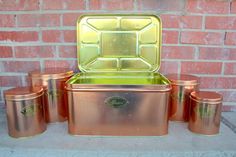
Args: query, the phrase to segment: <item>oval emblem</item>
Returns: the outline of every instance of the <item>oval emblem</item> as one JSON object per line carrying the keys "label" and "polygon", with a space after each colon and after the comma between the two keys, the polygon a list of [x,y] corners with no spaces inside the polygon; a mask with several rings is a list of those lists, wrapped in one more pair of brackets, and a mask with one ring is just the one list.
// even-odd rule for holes
{"label": "oval emblem", "polygon": [[21,113],[25,116],[33,116],[34,114],[37,110],[37,109],[36,105],[31,105],[24,107],[21,111]]}
{"label": "oval emblem", "polygon": [[125,98],[116,96],[112,96],[114,97],[109,97],[105,100],[105,104],[106,104],[112,107],[116,108],[120,108],[125,106],[129,103],[128,102]]}

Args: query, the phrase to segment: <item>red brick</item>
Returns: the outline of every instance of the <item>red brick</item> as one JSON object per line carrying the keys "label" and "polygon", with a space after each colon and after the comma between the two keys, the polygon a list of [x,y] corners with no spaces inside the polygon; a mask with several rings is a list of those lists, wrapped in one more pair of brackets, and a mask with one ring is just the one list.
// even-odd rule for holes
{"label": "red brick", "polygon": [[138,2],[138,9],[145,10],[153,10],[157,11],[158,10],[175,11],[182,11],[184,9],[185,1],[183,0],[174,1],[172,0],[140,0],[136,1]]}
{"label": "red brick", "polygon": [[102,3],[104,9],[111,10],[132,10],[134,8],[133,4],[133,0],[103,0]]}
{"label": "red brick", "polygon": [[63,31],[64,37],[64,42],[74,42],[75,44],[76,40],[76,31],[74,30],[65,30]]}
{"label": "red brick", "polygon": [[178,63],[175,61],[171,62],[173,61],[161,61],[160,70],[159,71],[164,74],[173,73],[177,73],[178,71]]}
{"label": "red brick", "polygon": [[19,14],[21,15],[17,15],[18,26],[21,27],[47,27],[56,26],[60,26],[60,15],[58,14]]}
{"label": "red brick", "polygon": [[231,6],[231,13],[235,14],[236,12],[236,1],[232,1]]}
{"label": "red brick", "polygon": [[216,60],[236,60],[236,48],[222,48],[206,47],[201,47],[199,51],[199,59]]}
{"label": "red brick", "polygon": [[221,93],[223,97],[223,101],[226,102],[236,102],[236,91],[219,91],[220,95]]}
{"label": "red brick", "polygon": [[236,28],[236,17],[232,17],[222,16],[218,17],[220,16],[209,16],[211,17],[206,17],[205,25],[206,29],[215,29],[224,30],[226,29],[231,30],[235,30]]}
{"label": "red brick", "polygon": [[62,31],[58,30],[44,30],[46,31],[42,31],[42,38],[43,42],[60,42],[64,41],[62,40],[63,36],[62,38],[63,34],[62,36]]}
{"label": "red brick", "polygon": [[221,14],[225,14],[229,13],[230,9],[229,7],[230,7],[229,1],[223,1],[207,0],[187,0],[186,3],[186,11],[190,13],[206,13]]}
{"label": "red brick", "polygon": [[236,87],[236,78],[234,77],[201,77],[200,89],[201,88],[205,88],[205,89],[209,88],[213,89],[217,88],[226,89],[235,89]]}
{"label": "red brick", "polygon": [[222,69],[222,63],[220,62],[195,62],[191,61],[193,62],[187,61],[189,62],[181,62],[181,72],[184,73],[188,73],[192,74],[190,73],[197,74],[220,74]]}
{"label": "red brick", "polygon": [[92,10],[98,10],[102,9],[102,4],[101,0],[91,0],[87,1],[89,2],[89,9]]}
{"label": "red brick", "polygon": [[15,57],[20,58],[45,58],[54,57],[55,47],[51,46],[17,46],[19,47],[15,47]]}
{"label": "red brick", "polygon": [[77,50],[76,46],[60,46],[59,49],[59,57],[66,58],[77,58]]}
{"label": "red brick", "polygon": [[38,33],[34,31],[11,31],[7,32],[3,31],[0,31],[0,41],[8,41],[6,42],[10,41],[21,42],[34,41],[38,41]]}
{"label": "red brick", "polygon": [[4,70],[2,71],[7,72],[26,72],[26,73],[30,71],[32,71],[36,69],[39,69],[40,68],[40,64],[39,61],[2,61],[3,68]]}
{"label": "red brick", "polygon": [[55,67],[62,68],[67,68],[74,69],[72,70],[78,69],[77,66],[77,61],[76,59],[74,60],[49,60],[45,61],[45,68],[51,68]]}
{"label": "red brick", "polygon": [[0,86],[3,87],[10,87],[21,86],[22,84],[21,80],[21,76],[0,76]]}
{"label": "red brick", "polygon": [[1,18],[0,23],[0,27],[12,27],[16,26],[15,21],[15,15],[0,14],[0,20]]}
{"label": "red brick", "polygon": [[177,31],[170,31],[164,30],[162,33],[162,39],[163,43],[168,44],[178,44],[178,38],[179,32]]}
{"label": "red brick", "polygon": [[209,45],[207,44],[212,45],[222,45],[224,41],[224,33],[218,32],[198,32],[188,31],[186,32],[181,32],[181,43],[192,44],[202,44]]}
{"label": "red brick", "polygon": [[163,46],[162,49],[162,58],[171,59],[193,59],[194,57],[195,51],[194,47],[182,46]]}
{"label": "red brick", "polygon": [[236,62],[232,62],[230,63],[225,63],[225,69],[224,74],[231,75],[236,75]]}
{"label": "red brick", "polygon": [[13,57],[13,54],[12,47],[8,46],[0,46],[0,58],[6,58]]}
{"label": "red brick", "polygon": [[3,11],[24,11],[35,10],[39,10],[39,0],[4,0],[0,1],[0,10]]}
{"label": "red brick", "polygon": [[202,17],[200,16],[182,16],[166,14],[162,14],[161,17],[164,29],[165,28],[183,28],[198,29],[202,27]]}
{"label": "red brick", "polygon": [[222,111],[225,112],[235,112],[236,110],[236,105],[232,105],[226,102],[223,102]]}
{"label": "red brick", "polygon": [[47,10],[59,10],[63,9],[72,10],[80,10],[85,9],[85,5],[84,0],[43,0],[42,9]]}
{"label": "red brick", "polygon": [[226,37],[225,44],[228,45],[236,45],[236,32],[228,32],[226,33]]}
{"label": "red brick", "polygon": [[79,18],[81,15],[81,13],[65,13],[67,14],[63,14],[63,25],[66,26],[76,26],[76,23]]}

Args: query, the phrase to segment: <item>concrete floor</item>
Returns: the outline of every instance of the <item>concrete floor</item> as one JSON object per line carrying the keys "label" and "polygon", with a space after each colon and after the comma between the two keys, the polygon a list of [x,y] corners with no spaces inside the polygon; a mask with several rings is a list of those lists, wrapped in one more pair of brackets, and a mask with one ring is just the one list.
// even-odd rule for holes
{"label": "concrete floor", "polygon": [[[205,136],[194,134],[187,130],[187,123],[180,123],[170,122],[169,127],[169,134],[162,137],[125,137],[103,136],[72,136],[67,133],[67,123],[49,124],[47,130],[42,134],[32,138],[22,139],[15,139],[8,136],[4,111],[0,115],[0,157],[32,157],[30,156],[39,157],[67,157],[71,156],[75,157],[79,156],[86,157],[98,157],[103,156],[116,157],[121,156],[136,157],[145,156],[149,157],[153,156],[178,157],[187,157],[191,156],[198,157],[236,157],[236,134],[228,126],[223,123],[221,125],[220,134],[216,136]],[[227,123],[230,122],[235,123],[236,112],[232,113],[223,113],[223,119],[226,119]]]}

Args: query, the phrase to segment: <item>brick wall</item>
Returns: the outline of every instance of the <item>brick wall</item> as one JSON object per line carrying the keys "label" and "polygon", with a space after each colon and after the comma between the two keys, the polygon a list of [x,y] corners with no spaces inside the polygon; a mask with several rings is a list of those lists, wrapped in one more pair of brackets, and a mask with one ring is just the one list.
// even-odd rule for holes
{"label": "brick wall", "polygon": [[2,96],[4,90],[12,87],[26,85],[25,77],[28,71],[40,68],[51,67],[67,67],[77,69],[76,54],[76,44],[75,31],[76,19],[83,13],[115,12],[116,13],[122,12],[155,13],[161,16],[163,24],[163,43],[161,73],[179,72],[195,74],[201,77],[202,82],[201,88],[205,90],[217,91],[223,94],[224,98],[224,110],[236,110],[236,1],[232,0],[127,0],[1,0],[0,5],[0,103],[4,104]]}

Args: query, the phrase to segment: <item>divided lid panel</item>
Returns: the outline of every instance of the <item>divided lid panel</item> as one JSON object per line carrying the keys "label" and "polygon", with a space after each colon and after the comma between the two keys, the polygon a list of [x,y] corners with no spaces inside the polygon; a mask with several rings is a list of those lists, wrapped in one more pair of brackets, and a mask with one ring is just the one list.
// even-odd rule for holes
{"label": "divided lid panel", "polygon": [[79,69],[83,72],[153,72],[158,70],[160,66],[160,59],[161,37],[161,21],[157,16],[153,15],[105,15],[84,15],[78,20],[77,25],[77,43],[78,59]]}

